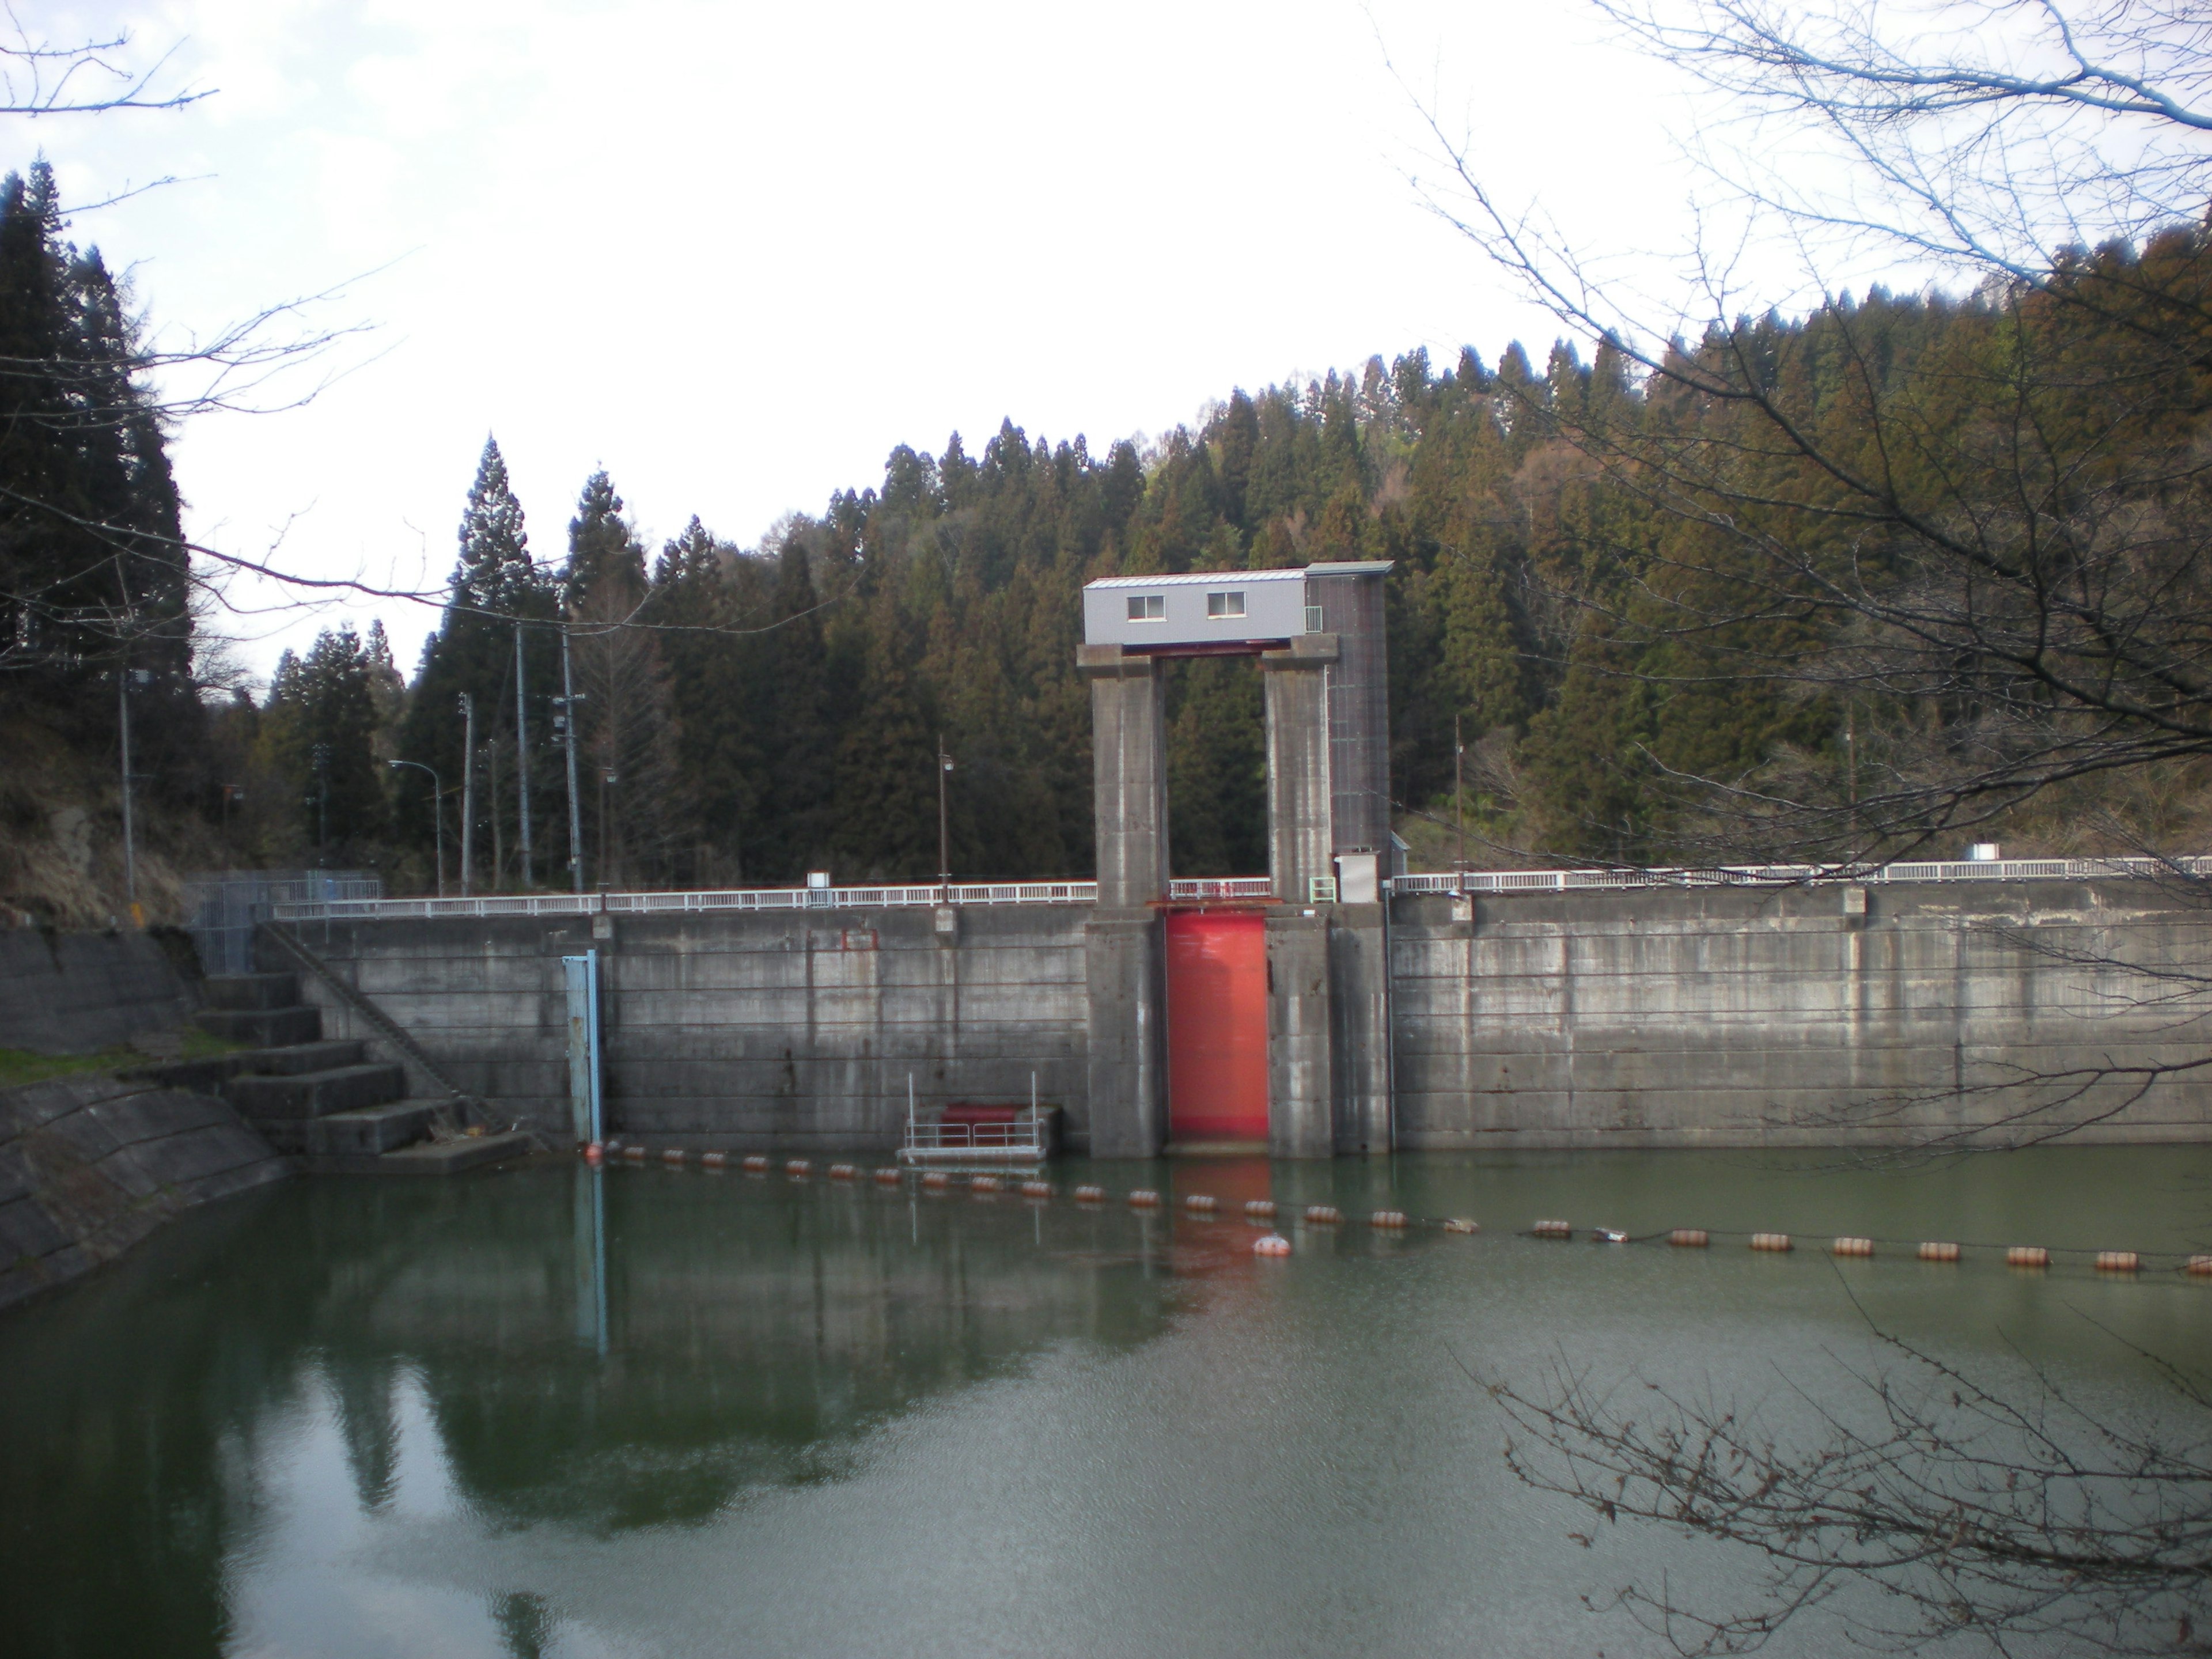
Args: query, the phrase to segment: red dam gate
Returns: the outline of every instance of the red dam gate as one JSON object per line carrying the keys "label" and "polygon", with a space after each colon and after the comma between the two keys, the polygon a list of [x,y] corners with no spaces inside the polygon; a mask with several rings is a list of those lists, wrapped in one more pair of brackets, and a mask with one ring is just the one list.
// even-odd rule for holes
{"label": "red dam gate", "polygon": [[1250,912],[1170,912],[1166,920],[1170,1139],[1175,1142],[1265,1141],[1268,1139],[1267,978],[1264,918]]}

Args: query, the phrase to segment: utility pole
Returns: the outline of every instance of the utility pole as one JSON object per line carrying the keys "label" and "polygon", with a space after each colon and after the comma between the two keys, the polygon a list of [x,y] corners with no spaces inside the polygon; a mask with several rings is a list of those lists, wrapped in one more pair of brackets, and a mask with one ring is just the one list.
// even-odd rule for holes
{"label": "utility pole", "polygon": [[609,872],[611,866],[608,851],[609,844],[608,805],[610,788],[618,781],[618,774],[613,770],[601,768],[599,808],[600,842],[599,856],[600,860],[599,884],[604,890],[611,886]]}
{"label": "utility pole", "polygon": [[471,849],[475,741],[473,697],[465,692],[459,696],[459,705],[465,718],[463,813],[461,832],[460,877],[461,897],[471,896],[472,872]]}
{"label": "utility pole", "polygon": [[318,828],[318,868],[327,867],[327,825],[328,772],[331,750],[328,744],[316,744],[311,751],[317,780]]}
{"label": "utility pole", "polygon": [[949,890],[951,884],[949,854],[949,829],[946,776],[953,770],[953,761],[945,750],[943,734],[939,733],[938,743],[938,781],[940,852],[940,882]]}
{"label": "utility pole", "polygon": [[[569,854],[573,891],[580,896],[584,890],[584,875],[581,855],[580,806],[577,773],[577,738],[574,705],[578,700],[574,691],[568,629],[564,622],[562,630],[562,653],[563,694],[561,699],[560,730],[564,741],[569,825]],[[603,821],[601,856],[603,871],[605,860],[605,836]]]}
{"label": "utility pole", "polygon": [[442,788],[439,775],[434,769],[423,763],[394,758],[389,763],[392,769],[410,768],[423,770],[431,776],[433,783],[434,842],[435,852],[437,897],[445,898],[445,878],[442,848],[442,813],[441,805]]}
{"label": "utility pole", "polygon": [[515,625],[517,773],[519,803],[520,864],[522,890],[527,891],[532,884],[532,830],[530,811],[523,624],[519,620]]}
{"label": "utility pole", "polygon": [[128,691],[131,673],[126,659],[118,672],[119,739],[121,774],[121,801],[127,902],[135,908],[137,902],[131,746]]}
{"label": "utility pole", "polygon": [[1458,848],[1455,868],[1463,870],[1466,866],[1466,836],[1463,797],[1463,766],[1464,747],[1462,738],[1460,714],[1455,712],[1454,722],[1455,767],[1455,801]]}

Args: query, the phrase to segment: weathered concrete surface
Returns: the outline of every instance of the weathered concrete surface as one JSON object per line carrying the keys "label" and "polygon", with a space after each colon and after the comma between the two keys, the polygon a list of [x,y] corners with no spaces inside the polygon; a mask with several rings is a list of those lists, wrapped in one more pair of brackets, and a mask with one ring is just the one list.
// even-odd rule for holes
{"label": "weathered concrete surface", "polygon": [[[1401,899],[1382,907],[1286,907],[1269,921],[1272,1137],[1282,1156],[1490,1146],[1843,1144],[2014,1126],[2014,1137],[2075,1122],[2093,1140],[2212,1137],[2212,1078],[2158,1080],[2131,1104],[2103,1083],[2073,1102],[2030,1073],[2197,1061],[2212,1054],[2212,1022],[2198,1008],[2142,1006],[2147,982],[2094,962],[2109,956],[2203,970],[2212,960],[2212,916],[2147,883],[1873,887],[1866,915],[1846,915],[1844,889],[1709,890]],[[1042,1099],[1063,1106],[1069,1146],[1111,1157],[1157,1152],[1167,1124],[1158,917],[1148,908],[963,907],[947,935],[927,908],[623,916],[597,939],[587,919],[312,923],[307,943],[406,1027],[461,1084],[558,1141],[568,1129],[561,957],[596,945],[604,954],[610,1127],[657,1145],[800,1151],[885,1151],[897,1142],[909,1070],[924,1109],[951,1099],[1023,1100],[1034,1069]],[[333,1001],[324,1005],[333,1035],[355,1036]]]}
{"label": "weathered concrete surface", "polygon": [[1328,923],[1323,916],[1291,906],[1271,909],[1266,919],[1269,1042],[1269,1150],[1274,1157],[1287,1158],[1327,1158],[1334,1151],[1331,998]]}
{"label": "weathered concrete surface", "polygon": [[1090,683],[1093,718],[1095,832],[1099,903],[1107,908],[1143,905],[1166,896],[1170,875],[1165,679],[1158,664],[1146,654],[1124,654],[1119,645],[1079,647],[1078,672]]}
{"label": "weathered concrete surface", "polygon": [[1340,1155],[1384,1153],[1393,1150],[1391,1002],[1384,906],[1378,904],[1340,904],[1327,911],[1330,1003],[1334,1150]]}
{"label": "weathered concrete surface", "polygon": [[2073,1125],[2080,1140],[2202,1139],[2212,1135],[2212,1075],[2096,1081],[2096,1068],[2197,1063],[2212,1054],[2208,1003],[2110,964],[2181,965],[2199,975],[2212,960],[2212,915],[2147,881],[2108,883],[1876,886],[1866,890],[1867,915],[1847,915],[1849,889],[1668,890],[1397,901],[1392,933],[1397,1145],[1405,1147],[1893,1144],[1966,1131],[2013,1141]]}
{"label": "weathered concrete surface", "polygon": [[1338,641],[1331,635],[1306,635],[1294,641],[1289,649],[1264,653],[1261,659],[1264,684],[1270,871],[1276,897],[1301,907],[1311,902],[1311,880],[1334,874],[1334,832],[1331,817],[1331,755],[1328,716],[1328,670],[1338,658]]}
{"label": "weathered concrete surface", "polygon": [[136,931],[111,933],[50,933],[26,928],[0,931],[0,1046],[46,1054],[87,1053],[125,1042],[134,1036],[177,1026],[198,1006],[192,986],[171,953],[155,935]]}
{"label": "weathered concrete surface", "polygon": [[[951,1100],[1026,1101],[1033,1071],[1042,1101],[1063,1106],[1066,1137],[1079,1151],[1091,1144],[1085,1033],[1089,1008],[1082,906],[963,908],[947,934],[929,908],[620,916],[596,933],[586,917],[309,923],[304,940],[331,968],[401,1024],[459,1085],[559,1146],[570,1139],[562,956],[600,950],[608,1130],[659,1146],[811,1151],[887,1150],[896,1145],[904,1122],[908,1075],[925,1111]],[[346,1006],[309,975],[301,988],[322,1009],[326,1035],[359,1038]]]}
{"label": "weathered concrete surface", "polygon": [[105,1073],[63,1078],[0,1092],[0,1307],[118,1255],[184,1209],[283,1178],[287,1166],[228,1104],[214,1097],[121,1079]]}
{"label": "weathered concrete surface", "polygon": [[1164,932],[1160,918],[1148,908],[1109,909],[1103,907],[1089,915],[1082,934],[1082,964],[1085,985],[1084,1049],[1085,1059],[1085,1095],[1079,1109],[1070,1112],[1072,1144],[1097,1157],[1150,1158],[1164,1145],[1168,1123]]}

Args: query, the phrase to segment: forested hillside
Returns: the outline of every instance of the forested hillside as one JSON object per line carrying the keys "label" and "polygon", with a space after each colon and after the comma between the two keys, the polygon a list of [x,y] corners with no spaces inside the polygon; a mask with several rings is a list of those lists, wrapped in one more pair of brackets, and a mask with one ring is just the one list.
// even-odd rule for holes
{"label": "forested hillside", "polygon": [[[1796,319],[1755,318],[1676,349],[1699,374],[1638,383],[1609,352],[1586,364],[1563,346],[1538,370],[1518,347],[1438,367],[1419,349],[1305,384],[1237,392],[1155,442],[1062,441],[1006,422],[981,444],[895,449],[878,479],[741,548],[699,523],[648,549],[606,475],[585,480],[565,535],[533,544],[495,441],[479,456],[443,621],[405,681],[377,628],[339,628],[279,667],[266,697],[192,696],[191,626],[174,541],[175,491],[131,371],[131,337],[99,261],[62,243],[38,173],[0,203],[6,325],[70,371],[13,384],[21,418],[0,430],[10,613],[6,709],[98,767],[112,766],[118,669],[141,671],[148,797],[207,828],[225,860],[376,866],[401,890],[433,884],[434,775],[449,883],[458,884],[464,799],[476,888],[568,885],[564,686],[574,688],[585,879],[592,885],[784,884],[820,867],[844,880],[927,878],[937,869],[937,743],[951,751],[951,864],[963,877],[1084,876],[1091,866],[1088,701],[1073,672],[1083,582],[1103,574],[1270,568],[1352,557],[1395,561],[1389,589],[1395,798],[1423,861],[1472,860],[1878,855],[1994,834],[2051,848],[2191,836],[2199,823],[2191,744],[2151,754],[2123,789],[2097,785],[2100,763],[2019,773],[1915,817],[1915,782],[2000,761],[2033,703],[2043,645],[1967,651],[1972,672],[1930,670],[1899,642],[1942,639],[1928,605],[1985,619],[1988,604],[1914,559],[1967,524],[2002,575],[2007,546],[2074,545],[2058,580],[2193,603],[2194,565],[2160,573],[2160,523],[2194,520],[2204,354],[2172,353],[2172,317],[2202,315],[2203,234],[2064,258],[2048,283],[1965,299],[1871,294]],[[1266,868],[1261,684],[1249,661],[1182,663],[1171,687],[1173,849],[1182,874],[1254,873]],[[1799,818],[1759,808],[1780,778]]]}

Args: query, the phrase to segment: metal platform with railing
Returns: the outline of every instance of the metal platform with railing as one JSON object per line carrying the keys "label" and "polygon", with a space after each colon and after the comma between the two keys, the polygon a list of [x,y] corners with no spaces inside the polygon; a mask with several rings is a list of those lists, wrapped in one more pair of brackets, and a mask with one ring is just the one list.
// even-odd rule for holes
{"label": "metal platform with railing", "polygon": [[[1097,882],[1067,881],[833,887],[828,886],[392,899],[339,896],[270,905],[275,919],[285,921],[738,913],[1026,905],[1081,906],[1097,903]],[[1790,865],[1664,868],[1610,867],[1462,872],[1401,875],[1383,884],[1391,895],[1513,895],[1586,890],[2104,879],[2193,879],[2212,876],[2212,858],[2096,858],[1899,862],[1884,866]],[[1274,896],[1270,878],[1179,878],[1170,884],[1170,903],[1266,902]]]}
{"label": "metal platform with railing", "polygon": [[955,1168],[973,1172],[1030,1173],[1041,1169],[1053,1154],[1055,1107],[1039,1103],[1036,1079],[1032,1073],[1028,1104],[965,1112],[957,1104],[937,1108],[935,1116],[927,1115],[918,1105],[912,1076],[908,1076],[906,1121],[898,1158],[901,1164],[915,1169]]}

